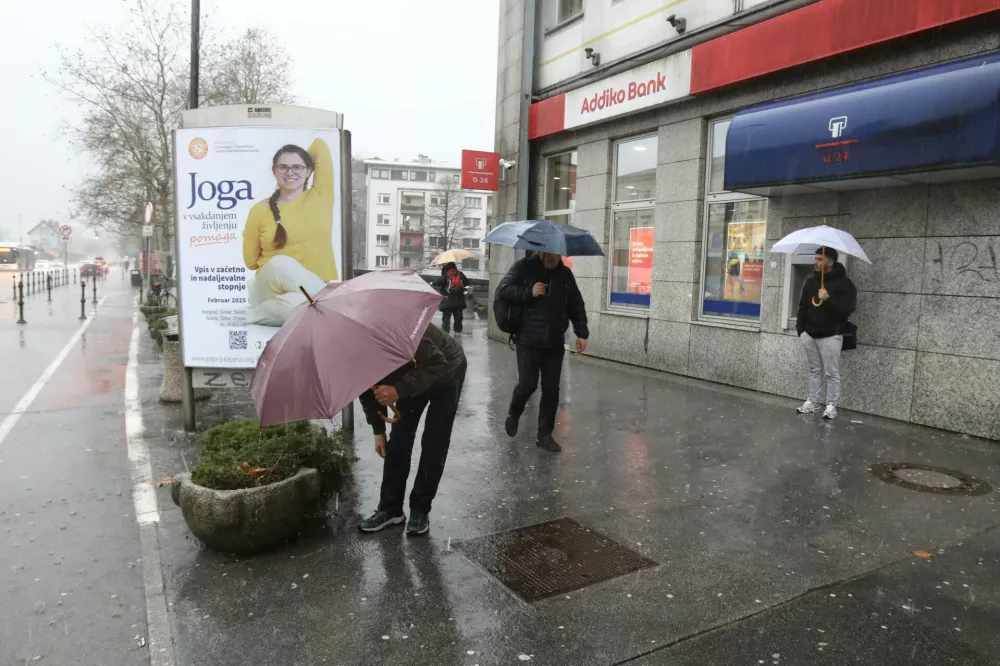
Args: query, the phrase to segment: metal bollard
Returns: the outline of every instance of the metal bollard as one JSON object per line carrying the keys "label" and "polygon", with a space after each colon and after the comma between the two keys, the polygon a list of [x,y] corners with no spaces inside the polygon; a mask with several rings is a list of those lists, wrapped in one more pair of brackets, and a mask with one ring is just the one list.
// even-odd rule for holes
{"label": "metal bollard", "polygon": [[77,272],[75,269],[73,272],[73,283],[76,284],[77,280]]}
{"label": "metal bollard", "polygon": [[51,275],[47,275],[46,279],[47,283],[48,298],[48,302],[52,302],[51,294],[52,286],[52,279]]}
{"label": "metal bollard", "polygon": [[16,302],[17,298],[17,277],[15,274],[12,278],[13,282],[13,295],[12,299],[15,303]]}
{"label": "metal bollard", "polygon": [[21,324],[26,324],[24,317],[24,311],[23,288],[24,288],[23,277],[19,285],[18,291],[19,293],[18,303],[19,313],[19,318],[16,323]]}
{"label": "metal bollard", "polygon": [[86,288],[85,280],[81,279],[80,281],[81,289],[81,313],[79,319],[84,321],[86,318],[85,312],[86,298],[85,292]]}
{"label": "metal bollard", "polygon": [[98,301],[97,300],[97,275],[92,282],[93,299],[93,303],[96,307]]}

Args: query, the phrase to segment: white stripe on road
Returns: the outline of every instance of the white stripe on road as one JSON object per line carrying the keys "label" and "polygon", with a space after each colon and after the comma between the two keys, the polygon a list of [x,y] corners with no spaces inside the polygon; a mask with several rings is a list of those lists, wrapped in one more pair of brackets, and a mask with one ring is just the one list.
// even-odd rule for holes
{"label": "white stripe on road", "polygon": [[144,439],[141,402],[139,394],[137,370],[137,361],[140,330],[138,326],[138,312],[133,315],[132,329],[125,383],[125,428],[128,454],[133,482],[133,498],[137,521],[140,526],[159,521],[159,517],[148,448]]}
{"label": "white stripe on road", "polygon": [[[133,314],[132,331],[126,372],[125,393],[125,426],[127,447],[133,486],[133,501],[140,534],[150,666],[173,666],[175,661],[164,588],[158,534],[159,515],[148,447],[145,441],[141,402],[138,383],[138,351],[140,330],[137,311]],[[133,305],[138,307],[138,296]]]}
{"label": "white stripe on road", "polygon": [[[0,425],[0,447],[13,429],[23,413],[27,411],[33,402],[78,342],[93,320],[93,316],[83,322],[68,342],[37,380],[22,397]],[[97,307],[101,306],[109,296],[105,295],[100,300]]]}

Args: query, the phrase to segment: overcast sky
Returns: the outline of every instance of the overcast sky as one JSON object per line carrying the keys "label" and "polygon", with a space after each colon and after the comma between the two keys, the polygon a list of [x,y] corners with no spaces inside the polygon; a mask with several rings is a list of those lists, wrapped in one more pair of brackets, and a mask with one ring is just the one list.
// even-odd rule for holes
{"label": "overcast sky", "polygon": [[[288,51],[293,61],[294,90],[300,104],[340,111],[351,134],[355,154],[412,160],[419,152],[438,160],[458,162],[461,149],[493,150],[498,18],[498,0],[202,0],[202,9],[214,27],[229,35],[254,24],[269,29]],[[86,171],[85,157],[74,153],[62,134],[61,123],[77,118],[77,108],[40,77],[40,71],[58,66],[57,44],[68,47],[81,46],[91,27],[111,27],[124,21],[129,0],[48,0],[42,3],[0,0],[0,24],[5,32],[0,44],[0,88],[4,93],[1,128],[4,154],[0,184],[0,201],[4,201],[0,229],[17,238],[19,215],[24,234],[41,219],[67,220],[72,212],[72,189]]]}

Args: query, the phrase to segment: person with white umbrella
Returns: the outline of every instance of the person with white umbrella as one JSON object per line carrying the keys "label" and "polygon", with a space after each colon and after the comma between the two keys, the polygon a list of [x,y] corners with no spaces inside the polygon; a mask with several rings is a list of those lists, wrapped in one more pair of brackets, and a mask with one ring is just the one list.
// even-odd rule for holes
{"label": "person with white umbrella", "polygon": [[823,409],[820,399],[825,382],[826,388],[826,407],[822,416],[828,420],[837,417],[837,406],[840,395],[840,354],[844,347],[844,334],[849,332],[851,344],[847,349],[853,349],[855,343],[854,328],[847,320],[856,308],[856,287],[847,276],[845,267],[837,261],[841,253],[852,256],[870,264],[870,260],[856,239],[848,232],[824,225],[795,231],[778,241],[771,249],[772,253],[798,254],[815,253],[815,274],[806,280],[800,297],[797,315],[797,331],[806,354],[809,377],[809,397],[798,410],[802,414],[814,413]]}
{"label": "person with white umbrella", "polygon": [[798,410],[802,414],[816,413],[822,409],[821,394],[825,383],[826,391],[826,405],[822,418],[829,420],[837,417],[837,406],[840,395],[840,359],[843,343],[843,333],[849,317],[856,308],[856,287],[848,277],[844,266],[838,262],[839,252],[831,247],[821,247],[816,250],[814,263],[815,273],[806,280],[799,300],[796,328],[806,355],[809,378],[809,397]]}

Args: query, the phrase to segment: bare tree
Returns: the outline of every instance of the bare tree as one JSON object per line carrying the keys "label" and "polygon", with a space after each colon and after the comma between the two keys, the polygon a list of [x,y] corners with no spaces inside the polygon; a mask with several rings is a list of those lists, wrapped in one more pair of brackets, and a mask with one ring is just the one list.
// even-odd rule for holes
{"label": "bare tree", "polygon": [[[130,0],[131,21],[117,30],[92,32],[82,49],[63,50],[60,71],[44,77],[83,108],[82,120],[68,129],[77,149],[91,158],[94,170],[75,190],[76,214],[93,226],[122,237],[141,237],[144,202],[153,202],[159,247],[170,247],[174,235],[171,131],[180,125],[181,112],[187,107],[189,36],[187,13],[174,4],[148,0]],[[290,101],[286,56],[263,31],[252,29],[220,47],[204,47],[202,99],[219,103],[261,103]],[[259,48],[250,66],[234,61]]]}
{"label": "bare tree", "polygon": [[353,155],[351,164],[352,186],[352,239],[353,261],[355,269],[364,269],[367,265],[367,199],[366,168],[363,157]]}
{"label": "bare tree", "polygon": [[463,224],[467,211],[465,203],[465,193],[458,184],[449,178],[429,193],[430,200],[425,228],[426,239],[435,238],[437,242],[433,248],[429,242],[425,241],[427,264],[438,254],[449,249],[460,248],[466,235]]}
{"label": "bare tree", "polygon": [[213,48],[206,54],[210,67],[202,102],[207,105],[247,104],[260,103],[287,104],[295,100],[290,91],[290,59],[285,49],[265,30],[251,26],[241,35],[217,48]]}

